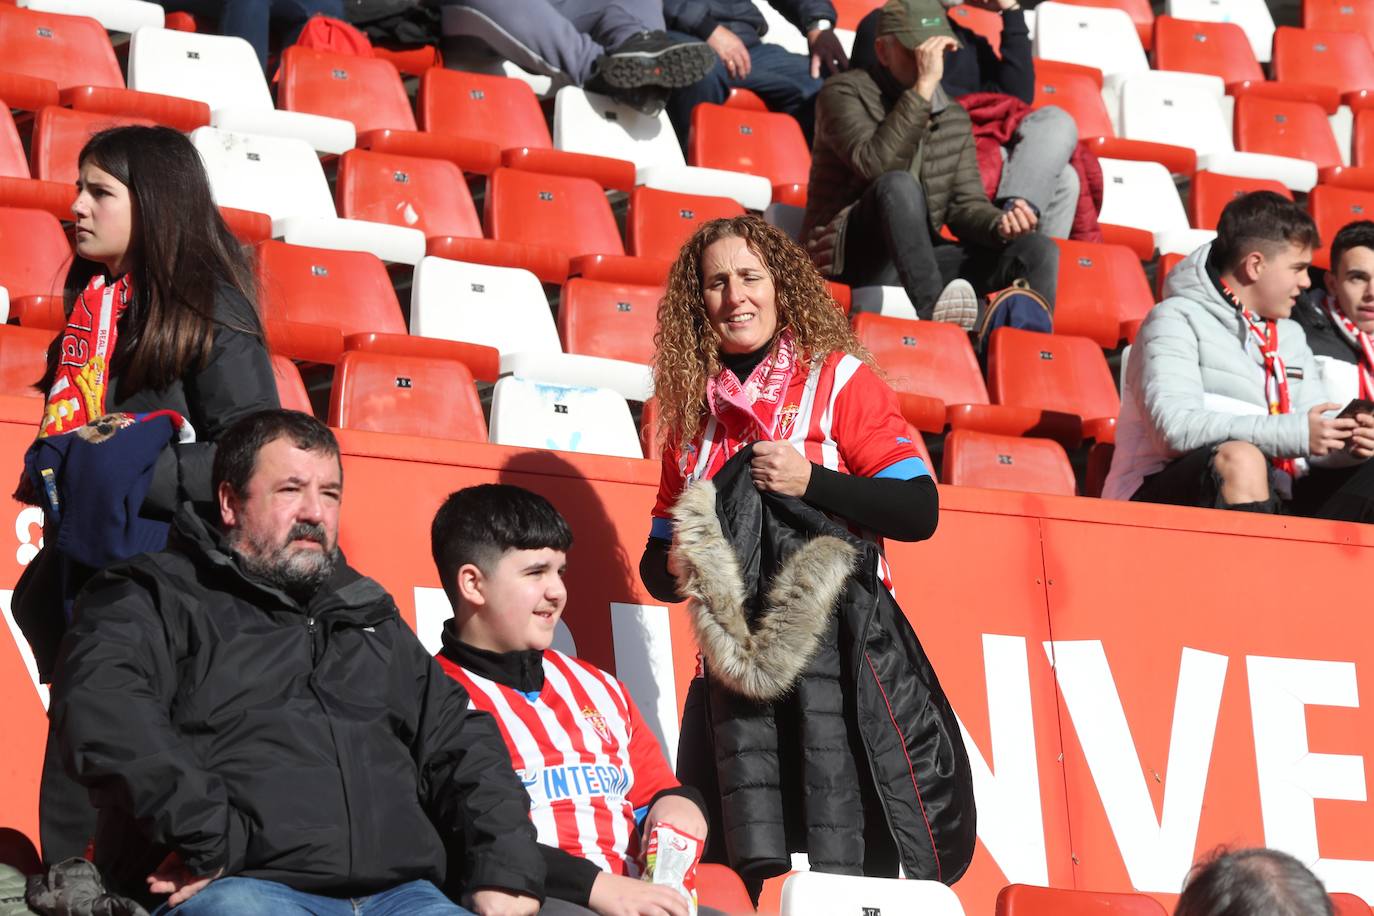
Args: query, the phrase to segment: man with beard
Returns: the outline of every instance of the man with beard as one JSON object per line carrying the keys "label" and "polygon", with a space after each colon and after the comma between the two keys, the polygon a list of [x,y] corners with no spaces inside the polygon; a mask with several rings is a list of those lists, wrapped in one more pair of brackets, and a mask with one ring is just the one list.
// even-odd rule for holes
{"label": "man with beard", "polygon": [[250,415],[222,434],[212,473],[220,517],[214,525],[183,506],[165,552],[141,556],[97,575],[79,597],[53,696],[53,717],[65,763],[100,811],[94,858],[114,891],[151,902],[161,899],[184,915],[266,913],[467,914],[438,890],[451,868],[468,906],[480,916],[537,913],[544,872],[524,793],[493,719],[469,708],[469,696],[430,659],[382,587],[348,567],[337,547],[342,471],[337,442],[327,428],[306,414],[273,410]]}

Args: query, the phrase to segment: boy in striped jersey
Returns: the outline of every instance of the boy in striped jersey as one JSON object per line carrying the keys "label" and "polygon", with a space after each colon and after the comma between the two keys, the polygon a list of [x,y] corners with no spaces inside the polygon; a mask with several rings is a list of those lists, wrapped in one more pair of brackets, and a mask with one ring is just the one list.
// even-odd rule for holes
{"label": "boy in striped jersey", "polygon": [[704,840],[707,824],[700,794],[677,783],[661,749],[624,686],[607,672],[550,648],[567,596],[563,577],[572,536],[566,521],[545,498],[513,485],[481,485],[452,493],[435,516],[431,530],[432,552],[440,578],[455,612],[444,628],[439,664],[468,690],[473,706],[493,714],[532,802],[530,812],[547,866],[545,914],[595,913],[604,916],[688,916],[687,900],[674,890],[639,880],[638,855],[644,828],[664,822]]}

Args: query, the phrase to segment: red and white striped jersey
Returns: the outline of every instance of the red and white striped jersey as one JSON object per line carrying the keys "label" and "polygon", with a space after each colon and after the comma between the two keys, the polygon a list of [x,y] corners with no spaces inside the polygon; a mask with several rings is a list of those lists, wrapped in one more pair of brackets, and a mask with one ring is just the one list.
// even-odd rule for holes
{"label": "red and white striped jersey", "polygon": [[530,814],[540,842],[591,861],[607,872],[637,876],[638,820],[657,792],[679,786],[659,745],[622,683],[595,666],[551,649],[543,652],[544,688],[537,694],[527,694],[473,673],[443,655],[436,656],[439,664],[467,690],[473,707],[493,714],[517,772],[531,798]]}

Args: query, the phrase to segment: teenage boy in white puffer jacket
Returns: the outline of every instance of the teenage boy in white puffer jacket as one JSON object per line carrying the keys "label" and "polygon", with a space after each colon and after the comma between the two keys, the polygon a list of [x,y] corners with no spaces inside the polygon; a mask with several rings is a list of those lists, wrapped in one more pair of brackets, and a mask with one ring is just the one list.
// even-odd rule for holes
{"label": "teenage boy in white puffer jacket", "polygon": [[[1314,358],[1300,326],[1288,319],[1297,298],[1309,285],[1307,270],[1319,235],[1310,217],[1293,203],[1272,192],[1255,192],[1231,202],[1222,213],[1215,242],[1194,252],[1171,273],[1165,287],[1166,297],[1143,322],[1128,364],[1112,466],[1103,491],[1107,498],[1273,513],[1287,509],[1294,479],[1306,473],[1309,463],[1326,464],[1341,456],[1363,459],[1374,453],[1374,417],[1335,418],[1342,405],[1327,401]],[[1331,518],[1374,519],[1374,474],[1357,473],[1312,514]]]}

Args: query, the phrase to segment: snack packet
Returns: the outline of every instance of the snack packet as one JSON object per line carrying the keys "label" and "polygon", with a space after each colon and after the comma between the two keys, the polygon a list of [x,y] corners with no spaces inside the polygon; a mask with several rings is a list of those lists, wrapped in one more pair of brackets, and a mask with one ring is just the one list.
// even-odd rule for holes
{"label": "snack packet", "polygon": [[696,886],[696,870],[705,845],[703,840],[686,833],[665,822],[660,822],[650,830],[647,841],[643,879],[652,883],[673,887],[687,898],[692,916],[696,916],[698,909]]}

